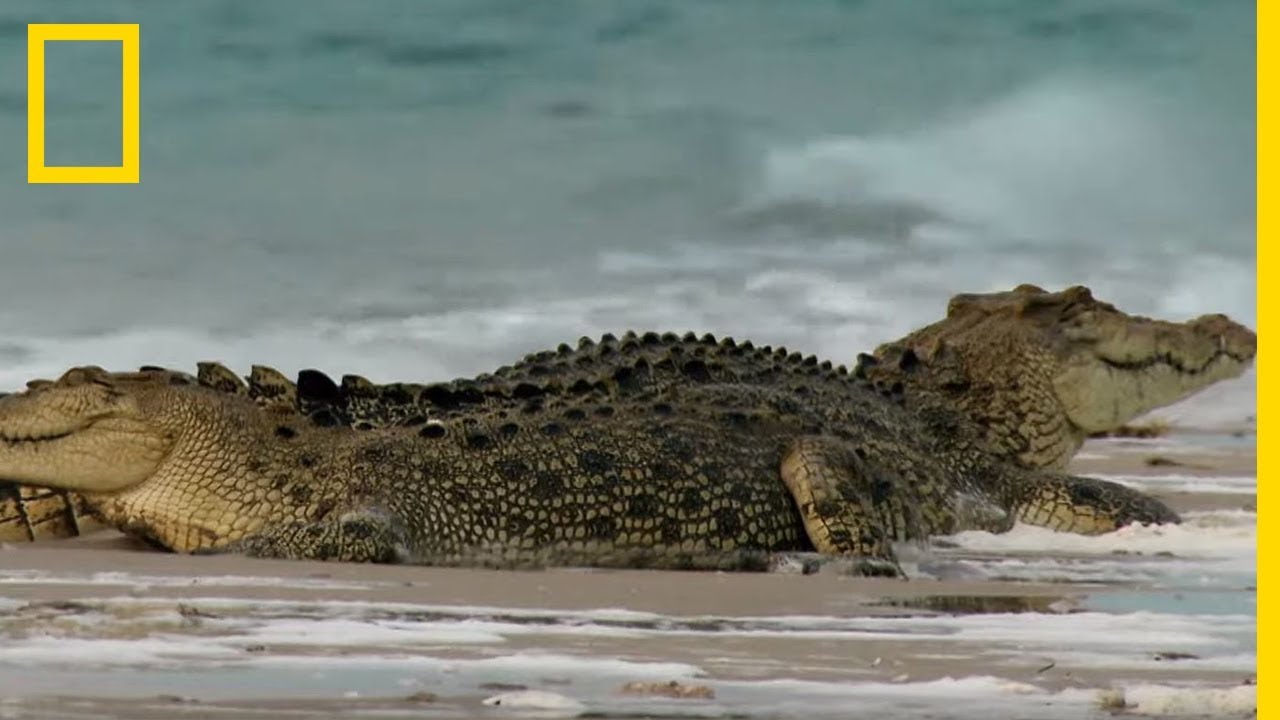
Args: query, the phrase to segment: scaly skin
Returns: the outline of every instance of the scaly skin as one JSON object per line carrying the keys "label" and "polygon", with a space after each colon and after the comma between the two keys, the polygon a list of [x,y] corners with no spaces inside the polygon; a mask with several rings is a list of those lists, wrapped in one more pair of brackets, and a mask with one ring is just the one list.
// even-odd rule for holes
{"label": "scaly skin", "polygon": [[228,550],[278,557],[458,564],[560,563],[657,567],[757,567],[763,552],[808,550],[893,563],[891,543],[972,527],[1003,530],[1017,519],[1073,532],[1102,533],[1129,522],[1174,522],[1177,515],[1147,496],[1112,483],[1014,467],[955,437],[964,430],[946,409],[908,411],[838,370],[798,360],[830,386],[826,394],[813,396],[806,385],[760,386],[707,381],[638,390],[622,398],[605,385],[570,395],[530,396],[501,407],[478,407],[437,420],[361,431],[346,427],[322,427],[287,408],[201,385],[183,374],[164,371],[110,374],[97,368],[75,368],[58,380],[0,400],[0,477],[82,493],[104,520],[177,552]]}
{"label": "scaly skin", "polygon": [[[1117,426],[1150,409],[1176,401],[1217,380],[1241,373],[1251,361],[1257,339],[1250,331],[1217,315],[1181,325],[1131,317],[1091,298],[1084,287],[1051,293],[1022,285],[1013,292],[955,296],[947,319],[860,358],[858,374],[871,376],[888,401],[945,404],[980,422],[989,450],[1029,467],[1062,467],[1088,431],[1067,419],[1065,407]],[[838,402],[850,378],[798,353],[688,334],[628,333],[619,340],[609,335],[598,344],[584,338],[574,350],[563,344],[557,350],[531,354],[515,365],[472,379],[426,385],[403,384],[377,385],[357,376],[345,376],[339,385],[316,371],[303,371],[297,387],[271,368],[255,367],[247,385],[221,365],[203,364],[200,382],[226,392],[247,394],[266,406],[304,410],[317,424],[368,428],[407,424],[517,404],[534,397],[554,405],[590,392],[626,399],[637,393],[714,382],[808,393],[817,402]],[[42,534],[74,534],[75,512],[69,495],[0,483],[0,539],[25,539]],[[1143,396],[1122,406],[1113,401],[1137,383],[1143,383]],[[971,443],[978,424],[958,423],[954,434]],[[1139,359],[1117,374],[1116,353]],[[1160,374],[1162,366],[1176,370],[1199,362],[1198,371]]]}
{"label": "scaly skin", "polygon": [[1087,288],[1076,286],[1053,294],[1024,284],[1009,292],[953,297],[945,319],[878,348],[872,356],[861,356],[858,370],[882,388],[900,388],[907,398],[952,407],[981,427],[990,451],[1029,467],[1063,468],[1090,434],[1113,430],[1149,411],[1177,402],[1220,380],[1239,376],[1250,366],[1256,353],[1256,334],[1222,315],[1208,315],[1179,324],[1125,314],[1111,305],[1094,299]]}

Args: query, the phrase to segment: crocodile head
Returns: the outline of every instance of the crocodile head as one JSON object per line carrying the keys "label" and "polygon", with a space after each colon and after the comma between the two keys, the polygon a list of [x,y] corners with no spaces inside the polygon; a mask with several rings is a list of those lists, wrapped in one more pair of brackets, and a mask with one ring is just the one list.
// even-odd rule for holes
{"label": "crocodile head", "polygon": [[56,381],[36,381],[24,392],[0,398],[0,479],[80,494],[98,517],[128,533],[177,551],[192,551],[232,541],[261,526],[265,518],[283,504],[263,501],[279,491],[260,470],[265,459],[289,452],[269,444],[271,439],[296,438],[294,416],[264,411],[250,398],[207,387],[187,374],[152,367],[138,372],[109,373],[95,366],[71,369]]}
{"label": "crocodile head", "polygon": [[184,414],[191,410],[191,403],[173,401],[179,397],[170,385],[188,382],[184,376],[170,372],[109,373],[97,367],[81,367],[71,369],[56,381],[33,381],[25,392],[0,397],[0,477],[13,481],[86,492],[110,493],[138,485],[152,476],[175,446],[184,431]]}
{"label": "crocodile head", "polygon": [[860,358],[859,370],[883,388],[897,385],[923,397],[939,397],[977,422],[996,451],[1030,466],[1061,467],[1089,434],[1112,430],[1151,410],[1177,402],[1218,381],[1240,375],[1252,364],[1256,350],[1256,334],[1222,315],[1206,315],[1183,323],[1168,322],[1130,315],[1094,298],[1087,288],[1078,286],[1052,293],[1027,284],[1007,292],[956,295],[950,302],[946,318]]}

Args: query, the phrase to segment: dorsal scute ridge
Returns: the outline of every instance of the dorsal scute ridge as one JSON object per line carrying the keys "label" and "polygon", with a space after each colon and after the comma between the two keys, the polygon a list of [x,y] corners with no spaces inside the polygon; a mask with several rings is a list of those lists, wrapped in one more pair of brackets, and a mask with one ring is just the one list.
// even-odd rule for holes
{"label": "dorsal scute ridge", "polygon": [[236,373],[220,363],[214,362],[198,362],[197,367],[197,382],[202,386],[223,392],[240,395],[248,394],[248,385]]}
{"label": "dorsal scute ridge", "polygon": [[248,379],[249,395],[262,406],[281,412],[296,412],[298,408],[298,396],[296,384],[276,369],[266,365],[252,365]]}
{"label": "dorsal scute ridge", "polygon": [[[297,411],[323,424],[369,427],[419,423],[513,404],[532,403],[531,407],[556,406],[609,399],[622,404],[684,384],[718,383],[794,387],[807,383],[810,392],[828,394],[861,385],[846,366],[788,350],[785,346],[761,346],[710,333],[626,330],[619,336],[607,332],[597,341],[582,335],[574,345],[563,343],[550,350],[530,351],[521,362],[473,377],[426,384],[395,383],[379,385],[357,374],[343,375],[337,382],[319,370],[302,370],[291,384],[273,370],[256,368],[248,386],[254,398],[278,408],[288,402]],[[220,377],[236,378],[232,372],[215,363],[201,365],[201,384],[222,383]],[[224,391],[235,392],[234,381],[225,383]],[[900,402],[901,393],[884,393]],[[878,394],[889,388],[875,388]]]}

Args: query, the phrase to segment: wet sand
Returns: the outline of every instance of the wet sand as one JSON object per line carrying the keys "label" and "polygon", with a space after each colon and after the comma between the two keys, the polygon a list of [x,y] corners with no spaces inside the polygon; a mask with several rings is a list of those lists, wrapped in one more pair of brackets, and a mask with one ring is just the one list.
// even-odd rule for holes
{"label": "wet sand", "polygon": [[[972,573],[969,561],[983,553],[942,548],[925,552],[911,581],[818,575],[688,573],[559,569],[519,572],[259,560],[229,556],[179,556],[156,552],[113,531],[83,537],[3,547],[0,559],[0,717],[392,717],[486,717],[510,714],[510,707],[482,705],[484,698],[521,687],[553,692],[585,705],[543,711],[553,715],[841,717],[854,707],[904,716],[982,716],[1001,706],[1024,717],[1104,717],[1101,690],[1150,684],[1236,694],[1254,673],[1248,654],[1227,650],[1218,634],[1250,632],[1237,616],[1221,629],[1201,623],[1199,612],[1138,617],[1094,611],[1095,606],[1156,592],[1159,602],[1213,602],[1211,593],[1227,593],[1233,603],[1253,588],[1209,586],[1151,590],[1140,581],[1089,582],[1004,580]],[[1176,439],[1090,441],[1073,471],[1135,478],[1252,476],[1252,440],[1223,437],[1220,446]],[[1181,512],[1211,513],[1254,507],[1254,493],[1168,491],[1159,494]],[[673,700],[621,696],[617,688],[631,680],[677,681],[711,687],[715,699]],[[985,558],[986,565],[1021,561],[1014,553]]]}

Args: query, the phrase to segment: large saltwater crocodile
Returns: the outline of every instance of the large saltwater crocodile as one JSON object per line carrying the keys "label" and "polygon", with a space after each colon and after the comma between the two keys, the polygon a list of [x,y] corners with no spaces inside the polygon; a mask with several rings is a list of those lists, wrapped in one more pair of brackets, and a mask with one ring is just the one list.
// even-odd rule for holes
{"label": "large saltwater crocodile", "polygon": [[[568,537],[542,527],[542,540],[516,542],[509,530],[450,540],[464,543],[443,549],[412,526],[415,516],[433,517],[444,511],[429,502],[401,507],[384,497],[356,504],[350,495],[377,496],[378,486],[347,487],[341,477],[369,474],[356,449],[315,469],[284,468],[296,488],[303,477],[326,472],[337,476],[326,500],[300,499],[258,489],[291,509],[294,518],[351,509],[364,532],[378,525],[381,555],[398,546],[423,561],[471,561],[479,550],[501,557],[552,553],[567,561],[600,562],[604,547],[655,565],[690,563],[693,556],[711,557],[733,548],[780,549],[802,547],[886,557],[888,540],[948,531],[961,521],[955,498],[978,499],[984,523],[1006,524],[1014,518],[1086,531],[1105,530],[1129,519],[1171,519],[1163,508],[1124,490],[1099,482],[1044,474],[1037,483],[978,450],[988,439],[974,439],[975,428],[930,401],[941,392],[954,399],[957,383],[919,383],[923,363],[899,346],[893,363],[863,361],[860,374],[879,376],[880,395],[866,384],[814,359],[746,344],[648,334],[532,355],[516,366],[472,380],[426,386],[376,386],[353,377],[338,385],[317,373],[303,373],[297,388],[263,368],[256,371],[247,391],[232,374],[215,366],[202,367],[201,380],[229,397],[188,385],[185,376],[160,371],[110,376],[95,370],[74,371],[56,385],[40,384],[7,408],[84,396],[86,386],[111,387],[181,406],[192,402],[270,420],[301,407],[312,421],[288,424],[289,447],[307,446],[296,437],[325,437],[323,444],[384,447],[392,436],[403,466],[424,473],[422,452],[435,456],[434,476],[445,482],[477,460],[489,475],[487,495],[521,494],[530,478],[494,477],[492,463],[591,446],[620,448],[620,442],[633,443],[631,478],[607,474],[554,457],[548,472],[589,487],[590,508],[566,506]],[[961,326],[957,339],[1004,334],[1003,343],[987,343],[1012,358],[1021,345],[1046,346],[1021,378],[1027,387],[1073,372],[1077,384],[1104,399],[1137,384],[1150,407],[1168,403],[1216,379],[1238,373],[1253,355],[1253,334],[1219,317],[1178,325],[1129,317],[1075,289],[1053,294],[1025,286],[1010,293],[956,298],[946,321],[930,327]],[[155,487],[177,482],[162,462],[158,475],[139,485],[147,491],[89,496],[103,514],[177,550],[221,546],[264,524],[275,529],[236,546],[263,554],[369,557],[340,542],[324,548],[279,540],[280,530],[334,533],[346,527],[331,520],[279,524],[288,514],[241,509],[238,518],[217,520],[228,527],[203,527],[209,536],[192,540],[192,521],[156,520]],[[739,442],[743,459],[761,463],[753,443],[773,446],[773,493],[761,490],[759,471],[743,475],[728,459]],[[1028,442],[1045,435],[1043,422],[1003,424],[1025,440],[1006,452],[1027,465],[1056,463],[1062,455],[1027,453]],[[682,538],[670,518],[659,536],[654,519],[633,517],[632,491],[647,499],[638,504],[668,503],[669,515],[689,518]],[[35,467],[37,480],[75,489],[104,490],[113,468],[106,462],[92,479],[72,480]],[[672,471],[670,441],[683,436],[700,464],[682,467],[693,479]],[[781,473],[806,516],[808,538],[776,477],[778,458],[786,456]],[[418,433],[467,436],[461,456],[455,443],[425,443],[411,435]],[[454,509],[474,524],[491,527],[498,520],[476,513],[474,503]],[[539,523],[512,506],[492,509],[516,525]],[[921,466],[922,457],[895,457],[908,449],[939,453],[940,467]],[[748,520],[755,529],[708,540],[704,534]],[[212,497],[226,512],[227,498],[196,484],[203,501],[189,504],[186,515]],[[15,452],[35,451],[63,439],[7,444]],[[663,468],[657,486],[678,480],[680,498],[653,484],[655,461]],[[359,434],[315,426],[385,428],[360,441]],[[817,476],[795,462],[812,457],[829,464]],[[953,374],[963,353],[938,354],[935,341],[926,361],[945,355]],[[846,493],[841,502],[815,502],[815,496],[835,490]],[[779,527],[757,517],[765,511],[790,517]],[[1141,366],[1119,362],[1142,352],[1156,359]],[[530,440],[527,424],[549,419],[538,438]],[[585,514],[593,518],[586,537],[572,527]],[[981,332],[973,314],[1000,319]],[[1084,373],[1091,354],[1106,372]],[[857,456],[855,445],[878,448],[873,457]],[[422,494],[420,484],[437,485],[429,480],[410,484],[406,494]],[[851,474],[849,462],[830,464],[832,456],[858,459]],[[0,432],[18,437],[8,423],[0,414]],[[173,536],[174,523],[187,528],[185,539]],[[223,444],[250,443],[249,436],[222,440]],[[485,484],[472,482],[466,492],[478,493]],[[892,378],[891,370],[906,375],[907,383]],[[1057,398],[1070,411],[1078,410],[1064,397]],[[718,512],[719,521],[709,521],[707,511]],[[986,417],[1001,419],[989,406]],[[1116,376],[1117,367],[1133,375]]]}

